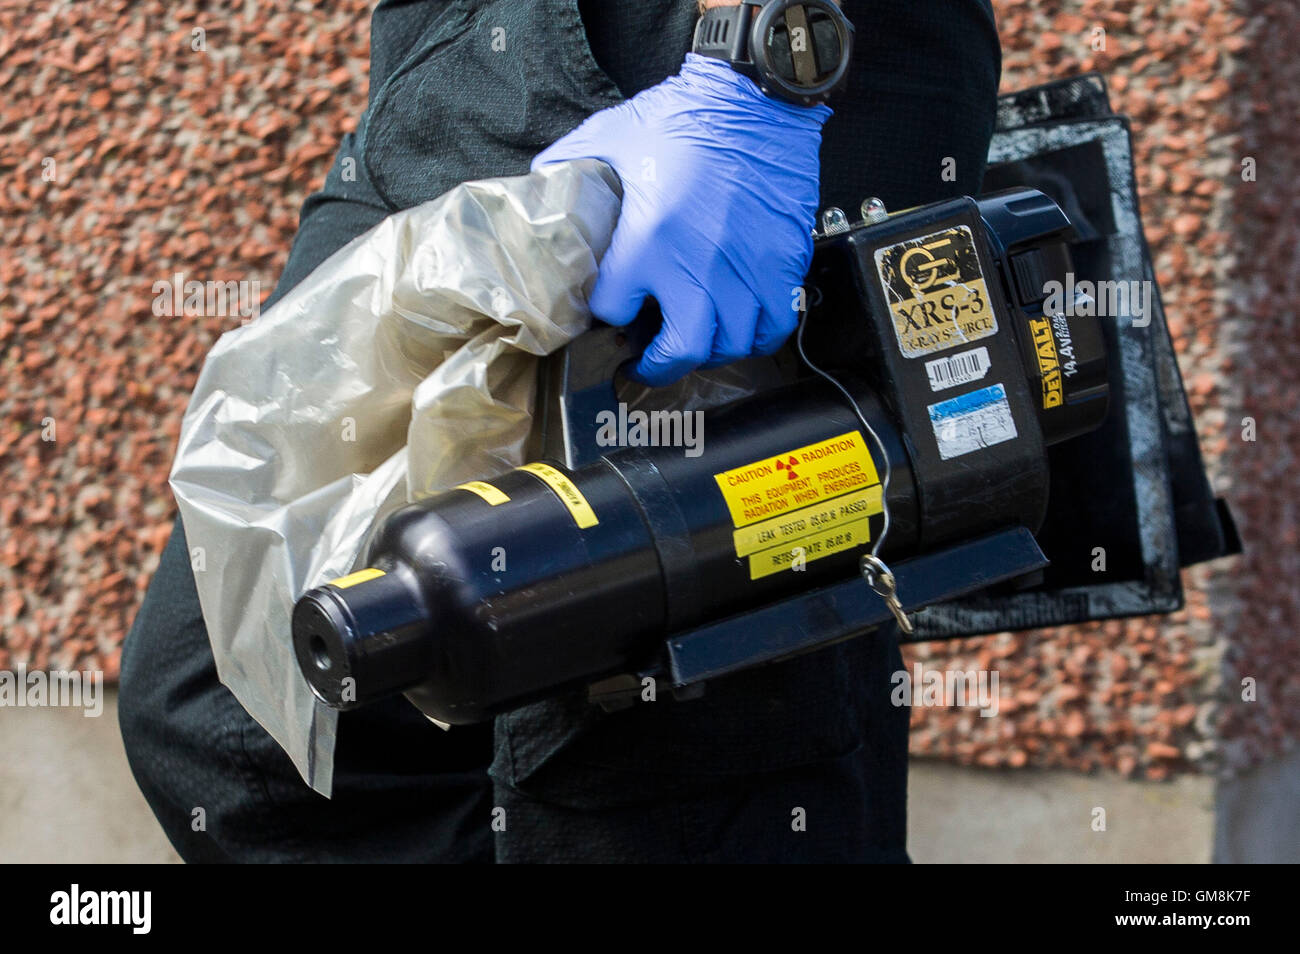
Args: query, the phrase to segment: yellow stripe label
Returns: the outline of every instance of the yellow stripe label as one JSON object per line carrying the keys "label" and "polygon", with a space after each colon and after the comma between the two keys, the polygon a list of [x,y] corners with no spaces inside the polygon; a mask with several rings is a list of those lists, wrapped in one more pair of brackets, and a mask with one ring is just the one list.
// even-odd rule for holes
{"label": "yellow stripe label", "polygon": [[883,511],[883,498],[878,472],[861,432],[853,431],[715,475],[735,528],[733,540],[737,557],[748,557],[751,579],[756,579],[858,546],[870,540],[869,518]]}
{"label": "yellow stripe label", "polygon": [[797,510],[792,513],[735,530],[733,535],[737,556],[745,556],[775,547],[786,546],[792,542],[858,521],[865,517],[882,512],[881,486],[877,484],[865,490],[850,493],[834,499]]}
{"label": "yellow stripe label", "polygon": [[849,524],[804,537],[794,544],[763,551],[749,556],[750,579],[755,580],[778,572],[796,567],[810,561],[865,545],[870,541],[869,518],[864,518]]}
{"label": "yellow stripe label", "polygon": [[376,568],[366,568],[330,581],[326,584],[342,589],[384,576],[385,572]]}
{"label": "yellow stripe label", "polygon": [[510,497],[493,485],[483,481],[470,481],[453,488],[470,492],[478,496],[490,505],[495,506],[509,502]]}
{"label": "yellow stripe label", "polygon": [[584,496],[574,482],[558,469],[544,463],[534,462],[516,469],[528,472],[545,482],[568,509],[580,529],[585,529],[598,524],[598,519]]}

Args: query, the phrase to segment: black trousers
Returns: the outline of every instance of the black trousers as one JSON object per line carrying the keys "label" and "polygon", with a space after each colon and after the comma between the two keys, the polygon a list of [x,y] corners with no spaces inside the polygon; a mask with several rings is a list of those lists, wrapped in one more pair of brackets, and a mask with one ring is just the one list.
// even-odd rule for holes
{"label": "black trousers", "polygon": [[[890,675],[902,667],[898,647],[888,631],[712,683],[702,700],[658,702],[609,715],[587,706],[580,693],[527,707],[487,725],[440,731],[400,698],[340,716],[333,799],[321,798],[302,782],[288,757],[217,679],[179,519],[123,651],[120,719],[132,770],[170,840],[188,861],[905,861],[908,709],[890,706]],[[271,304],[330,254],[395,211],[429,199],[465,179],[525,172],[530,157],[594,109],[650,85],[676,70],[689,43],[695,0],[651,0],[630,4],[488,0],[478,2],[386,1],[372,20],[371,102],[355,133],[345,137],[324,186],[305,203],[293,250]],[[852,209],[868,194],[899,208],[978,191],[994,116],[1000,52],[988,0],[934,0],[926,4],[848,3],[859,37],[850,85],[823,134],[822,202]],[[528,39],[509,60],[489,42],[498,28],[510,43]]]}

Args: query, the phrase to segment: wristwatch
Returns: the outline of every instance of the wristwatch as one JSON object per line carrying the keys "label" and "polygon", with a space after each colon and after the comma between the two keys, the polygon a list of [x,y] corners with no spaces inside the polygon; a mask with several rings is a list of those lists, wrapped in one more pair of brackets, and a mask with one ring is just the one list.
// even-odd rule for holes
{"label": "wristwatch", "polygon": [[834,0],[744,0],[737,6],[706,8],[696,27],[692,52],[728,62],[736,71],[750,78],[769,96],[789,102],[809,106],[826,102],[846,79],[852,51],[853,27]]}

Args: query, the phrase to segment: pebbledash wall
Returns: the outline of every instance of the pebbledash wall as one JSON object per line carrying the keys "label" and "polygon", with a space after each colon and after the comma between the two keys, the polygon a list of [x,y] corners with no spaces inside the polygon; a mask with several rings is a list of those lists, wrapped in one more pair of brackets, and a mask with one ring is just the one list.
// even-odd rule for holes
{"label": "pebbledash wall", "polygon": [[[0,0],[0,206],[5,238],[0,280],[0,668],[100,669],[115,678],[120,644],[158,559],[175,510],[165,481],[187,397],[208,347],[243,316],[232,302],[201,315],[169,314],[158,289],[179,282],[244,282],[245,297],[269,294],[287,254],[301,201],[323,176],[340,134],[351,129],[365,102],[369,3],[357,0],[278,13],[250,3],[216,15],[192,3],[118,1],[40,7]],[[1296,454],[1300,449],[1300,351],[1296,314],[1300,277],[1300,6],[1251,0],[997,1],[1007,90],[1093,68],[1107,75],[1116,109],[1132,117],[1147,232],[1215,489],[1232,501],[1247,553],[1186,573],[1187,609],[1170,617],[1005,635],[909,650],[909,661],[943,669],[997,669],[1002,696],[999,715],[983,719],[975,709],[914,711],[913,752],[979,766],[1109,769],[1145,779],[1244,770],[1288,750],[1300,735]],[[1242,699],[1245,678],[1256,681],[1253,702]]]}

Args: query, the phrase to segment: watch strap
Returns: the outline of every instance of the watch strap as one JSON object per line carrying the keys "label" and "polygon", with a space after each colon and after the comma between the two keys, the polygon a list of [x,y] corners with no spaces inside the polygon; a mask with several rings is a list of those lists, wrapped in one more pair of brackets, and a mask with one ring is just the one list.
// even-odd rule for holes
{"label": "watch strap", "polygon": [[754,70],[749,48],[749,34],[758,3],[743,0],[739,5],[707,8],[701,15],[696,27],[692,51],[699,55],[726,61],[747,76]]}

